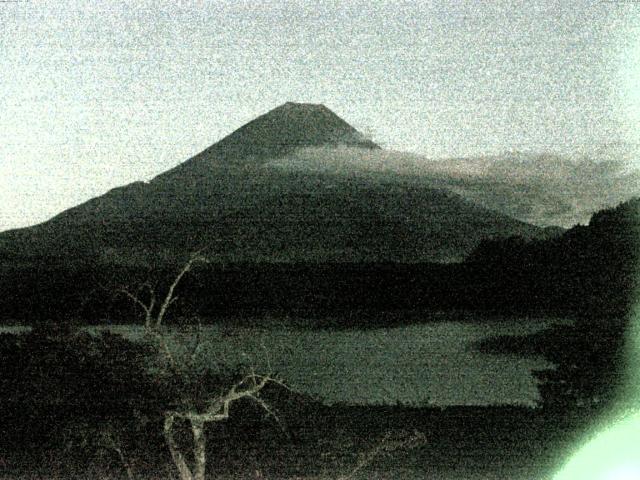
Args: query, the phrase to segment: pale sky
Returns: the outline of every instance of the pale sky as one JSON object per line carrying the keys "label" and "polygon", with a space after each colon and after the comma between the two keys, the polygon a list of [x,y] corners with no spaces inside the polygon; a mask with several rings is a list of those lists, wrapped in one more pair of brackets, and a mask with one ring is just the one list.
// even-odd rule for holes
{"label": "pale sky", "polygon": [[640,0],[481,1],[406,2],[396,1],[242,1],[0,0],[0,231],[41,222],[65,209],[123,184],[149,179],[196,154],[251,119],[287,101],[322,103],[385,147],[440,158],[494,154],[517,150],[568,154],[622,142],[640,145]]}

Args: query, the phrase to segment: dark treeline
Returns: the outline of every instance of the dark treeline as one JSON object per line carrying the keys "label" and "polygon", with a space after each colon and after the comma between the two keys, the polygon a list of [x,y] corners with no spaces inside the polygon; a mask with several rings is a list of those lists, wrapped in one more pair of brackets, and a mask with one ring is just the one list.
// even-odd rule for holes
{"label": "dark treeline", "polygon": [[526,242],[518,238],[483,242],[467,260],[488,275],[483,291],[489,298],[493,292],[500,293],[489,299],[490,303],[512,302],[517,305],[537,305],[545,311],[561,310],[582,317],[612,316],[619,317],[627,315],[635,299],[634,294],[638,281],[640,250],[640,199],[634,199],[615,208],[601,211],[593,215],[588,226],[576,226],[558,237],[550,240]]}
{"label": "dark treeline", "polygon": [[[558,237],[549,240],[527,241],[516,237],[482,242],[465,263],[456,264],[267,264],[201,265],[183,279],[179,288],[180,301],[175,305],[174,315],[186,321],[196,315],[205,320],[230,318],[291,315],[312,318],[347,312],[364,312],[356,317],[366,322],[374,316],[365,312],[468,310],[512,314],[558,315],[574,317],[624,316],[631,306],[637,281],[640,228],[638,222],[640,200],[633,200],[618,207],[595,214],[588,226],[576,226]],[[5,266],[2,273],[0,307],[5,321],[26,322],[46,321],[62,317],[91,322],[133,322],[137,317],[132,301],[116,292],[123,285],[133,291],[145,282],[157,283],[156,290],[163,290],[175,275],[175,270],[146,269],[107,266],[88,263],[91,267],[70,269],[42,261],[38,267]]]}
{"label": "dark treeline", "polygon": [[573,326],[561,326],[529,336],[492,338],[479,344],[480,351],[491,353],[542,354],[557,368],[536,372],[544,405],[550,409],[577,412],[584,416],[584,408],[588,409],[590,419],[596,412],[605,412],[612,407],[624,409],[629,407],[628,401],[637,401],[629,396],[628,383],[632,371],[640,366],[632,365],[626,345],[630,334],[629,325],[634,316],[633,310],[638,284],[638,262],[640,250],[640,200],[636,199],[611,209],[594,214],[588,227],[575,227],[558,238],[544,242],[526,242],[516,239],[484,243],[469,260],[488,269],[497,268],[510,273],[516,280],[511,290],[524,299],[528,293],[534,299],[554,305],[564,301],[577,320]]}

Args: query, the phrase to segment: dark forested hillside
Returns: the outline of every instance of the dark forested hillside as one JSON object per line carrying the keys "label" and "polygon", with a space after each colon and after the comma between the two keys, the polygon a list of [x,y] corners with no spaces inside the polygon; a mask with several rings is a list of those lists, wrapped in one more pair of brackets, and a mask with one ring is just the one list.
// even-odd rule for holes
{"label": "dark forested hillside", "polygon": [[637,314],[633,310],[638,298],[640,246],[640,199],[636,199],[594,214],[588,226],[575,227],[556,239],[544,242],[527,242],[517,239],[483,243],[470,259],[473,264],[490,272],[503,271],[507,280],[494,282],[495,292],[511,293],[513,300],[567,312],[576,318],[572,326],[561,326],[527,337],[498,337],[484,342],[479,346],[482,351],[496,353],[543,354],[557,368],[536,372],[544,405],[554,410],[567,411],[586,408],[590,415],[614,407],[620,410],[630,408],[630,373],[637,368],[629,354],[630,326]]}
{"label": "dark forested hillside", "polygon": [[633,199],[614,208],[601,211],[594,214],[588,226],[576,226],[557,238],[544,241],[528,241],[515,237],[499,240],[485,241],[470,255],[468,262],[479,272],[485,272],[488,278],[494,278],[485,284],[484,291],[497,306],[501,304],[500,297],[506,302],[524,305],[537,304],[540,309],[563,311],[589,316],[608,315],[624,315],[631,307],[638,282],[638,270],[640,254],[640,199]]}
{"label": "dark forested hillside", "polygon": [[[297,315],[320,318],[328,315],[348,312],[478,310],[508,313],[528,313],[592,318],[622,316],[630,309],[638,275],[638,199],[596,214],[589,226],[576,226],[559,237],[541,241],[529,241],[515,237],[508,239],[483,242],[466,262],[457,264],[401,263],[238,263],[201,265],[184,278],[180,286],[181,301],[176,306],[176,315],[186,317],[197,314],[204,318],[259,317],[265,315]],[[108,318],[112,321],[129,321],[138,317],[129,300],[113,294],[121,284],[134,288],[148,281],[159,282],[160,287],[176,274],[173,266],[108,266],[96,261],[77,268],[64,268],[59,264],[42,262],[35,268],[26,269],[19,265],[5,267],[0,280],[5,294],[0,299],[0,306],[6,321],[41,319],[75,316],[94,321]],[[344,316],[344,321],[367,325],[377,315]]]}

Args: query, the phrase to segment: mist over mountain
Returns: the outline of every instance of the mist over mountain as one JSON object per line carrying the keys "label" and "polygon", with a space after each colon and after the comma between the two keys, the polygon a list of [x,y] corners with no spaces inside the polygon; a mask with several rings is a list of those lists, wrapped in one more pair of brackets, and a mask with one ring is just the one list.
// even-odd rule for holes
{"label": "mist over mountain", "polygon": [[386,150],[361,150],[345,147],[305,148],[271,162],[272,167],[288,171],[322,172],[337,175],[369,175],[374,173],[415,178],[429,186],[446,189],[487,208],[504,213],[522,221],[541,226],[559,226],[567,228],[577,224],[586,224],[593,213],[604,208],[609,208],[640,194],[640,159],[637,146],[625,144],[603,145],[589,153],[570,155],[523,153],[517,152],[494,156],[433,160],[420,155]]}
{"label": "mist over mountain", "polygon": [[378,154],[380,148],[323,105],[286,103],[255,119],[199,154],[147,183],[139,182],[118,188],[64,212],[39,226],[0,233],[0,251],[14,263],[45,257],[66,262],[75,262],[87,257],[107,263],[148,264],[151,259],[175,259],[194,249],[206,248],[216,262],[449,262],[462,260],[482,239],[515,235],[530,238],[547,235],[541,229],[479,205],[433,182],[424,182],[421,177],[373,171],[365,175],[337,173],[329,170],[275,168],[284,160],[298,157],[298,152],[329,152],[318,161],[331,165],[337,157],[334,152],[348,153],[356,159]]}

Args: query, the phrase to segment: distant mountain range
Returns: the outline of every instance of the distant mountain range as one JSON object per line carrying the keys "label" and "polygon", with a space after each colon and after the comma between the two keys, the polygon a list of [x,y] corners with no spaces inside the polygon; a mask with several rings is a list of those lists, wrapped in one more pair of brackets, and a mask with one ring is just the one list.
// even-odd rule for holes
{"label": "distant mountain range", "polygon": [[484,239],[517,235],[527,238],[542,238],[559,233],[556,229],[545,229],[520,221],[425,180],[422,176],[398,172],[371,171],[352,173],[341,171],[282,168],[282,162],[310,149],[324,153],[327,165],[345,152],[356,152],[360,155],[376,154],[380,148],[323,105],[287,103],[255,119],[194,157],[148,182],[138,182],[114,189],[101,196],[63,212],[41,225],[0,233],[0,258],[13,265],[47,261],[70,265],[87,261],[118,265],[139,265],[162,262],[170,263],[192,251],[203,248],[214,262],[253,263],[268,262],[305,263],[358,262],[444,262],[461,261]]}

